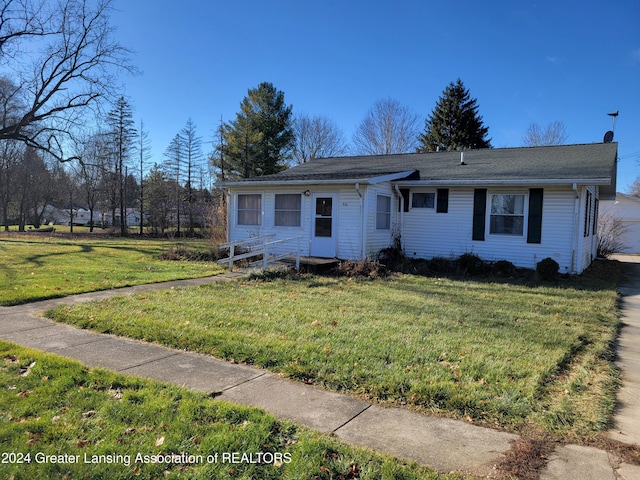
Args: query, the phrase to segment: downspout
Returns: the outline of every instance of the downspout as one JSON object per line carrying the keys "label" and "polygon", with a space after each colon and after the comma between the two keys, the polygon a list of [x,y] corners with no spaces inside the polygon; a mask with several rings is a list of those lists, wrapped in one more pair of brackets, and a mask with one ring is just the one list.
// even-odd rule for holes
{"label": "downspout", "polygon": [[359,197],[360,217],[361,221],[360,228],[360,260],[365,259],[364,252],[365,252],[364,239],[365,232],[364,230],[366,222],[364,216],[364,209],[363,196],[360,190],[360,184],[355,182],[355,189]]}
{"label": "downspout", "polygon": [[577,273],[578,249],[579,234],[580,226],[579,221],[580,195],[578,194],[577,183],[572,183],[572,189],[575,193],[574,208],[574,224],[572,244],[572,258],[571,263],[572,273]]}
{"label": "downspout", "polygon": [[[397,184],[394,184],[395,192],[400,202],[400,213],[399,217],[400,229],[400,237],[398,242],[401,249],[402,249],[402,240],[404,237],[404,198]],[[395,245],[395,240],[394,243]]]}

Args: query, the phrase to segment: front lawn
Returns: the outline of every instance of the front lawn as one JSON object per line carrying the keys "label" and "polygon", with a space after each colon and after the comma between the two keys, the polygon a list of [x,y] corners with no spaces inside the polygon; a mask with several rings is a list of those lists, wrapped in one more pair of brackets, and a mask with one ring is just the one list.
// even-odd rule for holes
{"label": "front lawn", "polygon": [[565,280],[556,285],[536,286],[402,275],[385,279],[356,281],[351,279],[315,277],[226,283],[112,298],[103,302],[61,307],[49,313],[52,318],[82,327],[155,342],[263,367],[306,383],[311,383],[385,404],[398,405],[507,428],[518,428],[527,424],[570,437],[589,435],[607,428],[615,402],[617,372],[612,363],[611,346],[618,332],[617,297],[613,283],[596,288],[583,279]]}
{"label": "front lawn", "polygon": [[[10,305],[86,292],[147,283],[208,276],[223,272],[224,268],[212,262],[167,261],[161,260],[160,256],[178,244],[173,241],[130,238],[93,237],[77,239],[72,237],[54,236],[41,237],[37,234],[4,234],[0,239],[0,305]],[[190,241],[194,248],[206,248],[205,242]]]}
{"label": "front lawn", "polygon": [[77,362],[0,342],[0,479],[130,479],[178,479],[313,479],[359,478],[364,479],[462,479],[467,477],[453,474],[439,476],[431,470],[362,449],[351,447],[329,437],[272,417],[257,409],[235,406],[186,389],[128,377],[100,369],[88,369]]}

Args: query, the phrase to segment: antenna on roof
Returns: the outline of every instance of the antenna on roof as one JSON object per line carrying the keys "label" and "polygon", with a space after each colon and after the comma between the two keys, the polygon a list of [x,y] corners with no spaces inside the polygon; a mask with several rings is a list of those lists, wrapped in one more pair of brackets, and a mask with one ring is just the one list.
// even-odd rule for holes
{"label": "antenna on roof", "polygon": [[615,122],[619,112],[617,109],[615,112],[606,114],[612,117],[612,132],[615,131]]}
{"label": "antenna on roof", "polygon": [[606,114],[612,117],[612,128],[611,130],[606,132],[604,136],[603,141],[605,143],[610,143],[612,142],[614,137],[615,123],[616,117],[618,116],[619,112],[617,109],[615,112]]}

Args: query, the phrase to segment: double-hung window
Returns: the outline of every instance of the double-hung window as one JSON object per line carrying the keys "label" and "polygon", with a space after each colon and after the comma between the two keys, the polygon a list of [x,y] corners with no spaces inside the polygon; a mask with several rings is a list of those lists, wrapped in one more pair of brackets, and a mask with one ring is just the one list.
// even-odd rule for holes
{"label": "double-hung window", "polygon": [[262,213],[262,194],[239,194],[237,197],[237,225],[261,225]]}
{"label": "double-hung window", "polygon": [[522,236],[524,231],[525,205],[525,194],[494,194],[491,198],[490,223],[490,234]]}
{"label": "double-hung window", "polygon": [[376,229],[381,230],[389,230],[391,223],[391,197],[383,195],[378,195],[377,198],[376,221]]}
{"label": "double-hung window", "polygon": [[412,208],[427,208],[431,209],[435,208],[435,192],[412,192]]}
{"label": "double-hung window", "polygon": [[301,194],[275,194],[275,210],[274,225],[277,226],[300,227],[301,223]]}

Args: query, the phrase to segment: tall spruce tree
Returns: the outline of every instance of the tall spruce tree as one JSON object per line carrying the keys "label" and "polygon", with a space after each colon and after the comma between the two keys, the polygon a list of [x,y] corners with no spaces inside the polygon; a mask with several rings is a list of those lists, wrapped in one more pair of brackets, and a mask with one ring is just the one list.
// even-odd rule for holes
{"label": "tall spruce tree", "polygon": [[196,193],[194,187],[194,182],[198,170],[201,166],[203,158],[201,137],[197,136],[195,123],[189,118],[185,126],[180,132],[180,136],[182,140],[182,158],[184,159],[186,171],[186,183],[185,185],[188,210],[188,231],[189,235],[193,236],[195,232],[194,208],[196,201]]}
{"label": "tall spruce tree", "polygon": [[273,174],[286,169],[291,159],[295,140],[292,125],[292,106],[285,103],[283,92],[276,89],[271,83],[263,82],[257,88],[249,90],[247,95],[241,103],[241,111],[237,114],[236,119],[224,126],[225,156],[228,178],[244,178],[254,176]]}
{"label": "tall spruce tree", "polygon": [[455,82],[451,82],[443,92],[434,109],[425,122],[425,132],[419,136],[420,145],[418,152],[448,151],[466,149],[491,148],[490,139],[487,138],[488,128],[483,125],[482,117],[478,115],[478,107],[476,98],[472,98],[460,79]]}
{"label": "tall spruce tree", "polygon": [[[120,97],[115,103],[114,107],[107,115],[106,121],[109,128],[109,135],[111,143],[112,154],[114,159],[114,171],[117,184],[116,188],[120,214],[120,232],[122,236],[126,236],[128,232],[126,221],[126,209],[125,188],[126,166],[131,157],[134,147],[134,142],[137,135],[133,119],[133,110],[130,104],[124,97]],[[113,218],[115,221],[115,211],[113,211]]]}

